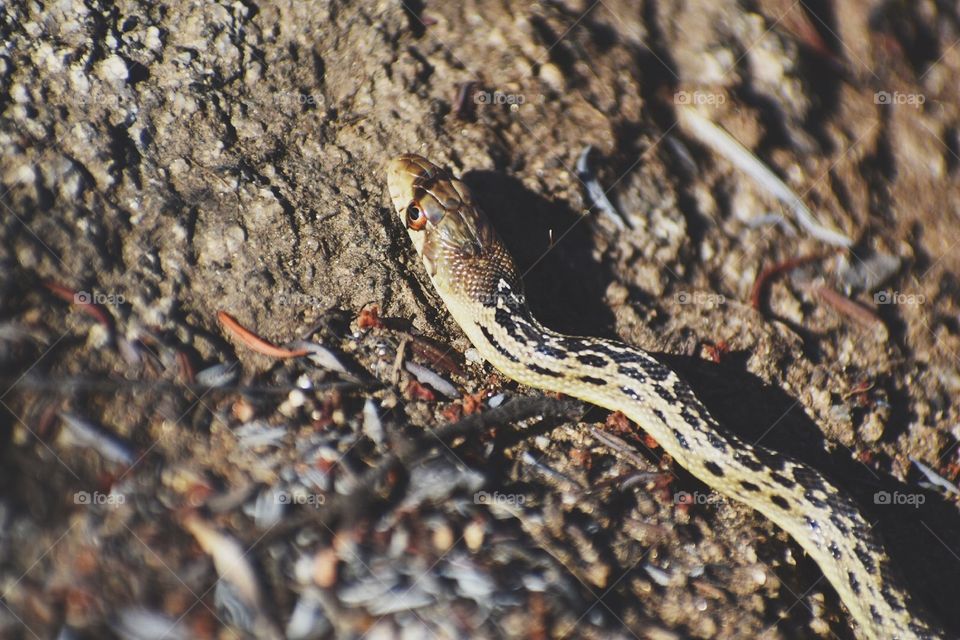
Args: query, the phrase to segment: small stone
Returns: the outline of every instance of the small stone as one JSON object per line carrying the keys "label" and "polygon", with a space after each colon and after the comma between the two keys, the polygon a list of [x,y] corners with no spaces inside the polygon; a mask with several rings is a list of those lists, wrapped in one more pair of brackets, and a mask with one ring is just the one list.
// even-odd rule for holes
{"label": "small stone", "polygon": [[24,184],[33,184],[36,179],[36,173],[31,165],[22,165],[14,172],[13,179],[15,183]]}
{"label": "small stone", "polygon": [[861,437],[865,442],[871,443],[879,441],[883,435],[884,431],[884,421],[881,412],[875,412],[870,413],[858,430]]}
{"label": "small stone", "polygon": [[485,537],[485,528],[482,522],[474,520],[465,526],[463,534],[465,543],[470,550],[476,552],[481,546]]}
{"label": "small stone", "polygon": [[250,422],[254,415],[254,409],[252,405],[244,399],[240,399],[233,404],[232,410],[235,418],[242,423]]}
{"label": "small stone", "polygon": [[228,254],[233,254],[238,251],[246,239],[246,234],[241,226],[233,224],[226,227],[223,232],[224,248]]}
{"label": "small stone", "polygon": [[98,65],[98,74],[104,81],[112,83],[121,83],[126,82],[128,75],[128,71],[127,66],[123,59],[116,55],[111,55]]}
{"label": "small stone", "polygon": [[162,45],[160,38],[160,30],[155,26],[151,26],[146,30],[146,34],[143,43],[147,48],[153,51],[158,51]]}
{"label": "small stone", "polygon": [[314,583],[321,587],[326,588],[332,587],[336,584],[338,560],[336,552],[333,548],[328,547],[318,552],[314,559],[314,568],[313,577]]}
{"label": "small stone", "polygon": [[11,87],[10,94],[14,101],[19,104],[26,103],[30,101],[29,93],[24,85],[18,83]]}
{"label": "small stone", "polygon": [[39,263],[38,255],[35,249],[29,245],[25,244],[20,244],[16,250],[17,259],[22,268],[32,269]]}
{"label": "small stone", "polygon": [[189,168],[189,164],[182,158],[178,158],[170,163],[168,171],[171,177],[178,178],[187,175]]}
{"label": "small stone", "polygon": [[445,551],[454,545],[454,537],[453,532],[449,526],[443,524],[433,530],[432,540],[433,546],[440,551]]}
{"label": "small stone", "polygon": [[554,63],[545,63],[540,69],[540,78],[553,89],[557,91],[563,91],[565,87],[565,82],[562,71]]}

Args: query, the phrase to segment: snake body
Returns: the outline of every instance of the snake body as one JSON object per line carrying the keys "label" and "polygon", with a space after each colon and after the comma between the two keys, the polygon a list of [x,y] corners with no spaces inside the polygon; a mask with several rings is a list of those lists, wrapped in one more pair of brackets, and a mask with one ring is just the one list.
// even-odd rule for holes
{"label": "snake body", "polygon": [[534,388],[563,393],[610,410],[622,412],[654,438],[680,465],[713,489],[762,513],[793,537],[818,565],[861,629],[861,635],[875,639],[942,638],[935,626],[916,615],[906,591],[897,582],[889,559],[854,502],[816,470],[777,453],[750,444],[723,430],[678,374],[641,349],[611,340],[563,335],[543,327],[527,309],[518,269],[464,183],[425,158],[410,154],[391,159],[387,169],[389,194],[438,294],[457,323],[485,360],[511,379]]}

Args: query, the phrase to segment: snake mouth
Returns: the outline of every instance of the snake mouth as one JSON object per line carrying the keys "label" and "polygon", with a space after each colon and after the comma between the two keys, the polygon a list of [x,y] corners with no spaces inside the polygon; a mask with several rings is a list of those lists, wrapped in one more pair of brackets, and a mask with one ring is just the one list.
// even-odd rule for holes
{"label": "snake mouth", "polygon": [[417,166],[415,160],[419,156],[403,155],[391,159],[388,163],[386,168],[388,192],[395,208],[399,213],[412,201],[414,194],[414,185],[421,176],[421,171],[416,170]]}
{"label": "snake mouth", "polygon": [[444,169],[421,156],[416,154],[404,154],[393,158],[389,161],[387,167],[388,185],[393,193],[395,188],[398,195],[407,195],[408,190],[411,194],[415,188],[428,188],[439,180],[453,178]]}

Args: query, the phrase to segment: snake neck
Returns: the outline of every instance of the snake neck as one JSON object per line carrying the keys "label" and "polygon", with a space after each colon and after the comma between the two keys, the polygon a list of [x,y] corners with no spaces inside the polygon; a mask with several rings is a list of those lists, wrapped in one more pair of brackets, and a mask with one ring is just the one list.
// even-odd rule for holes
{"label": "snake neck", "polygon": [[941,632],[910,615],[909,595],[898,587],[888,557],[854,502],[815,469],[724,432],[683,379],[645,351],[616,341],[563,335],[545,328],[533,317],[517,284],[501,277],[488,298],[445,298],[448,308],[482,356],[509,378],[535,388],[566,394],[610,410],[621,411],[654,438],[684,469],[720,493],[756,509],[790,534],[818,564],[868,638],[937,638]]}

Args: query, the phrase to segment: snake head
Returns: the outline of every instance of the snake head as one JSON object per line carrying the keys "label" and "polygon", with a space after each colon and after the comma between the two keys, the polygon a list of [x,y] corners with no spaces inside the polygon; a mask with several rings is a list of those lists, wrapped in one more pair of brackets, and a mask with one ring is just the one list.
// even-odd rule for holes
{"label": "snake head", "polygon": [[407,231],[434,285],[449,307],[465,303],[490,306],[496,298],[497,282],[510,282],[513,291],[521,292],[522,286],[513,261],[494,231],[490,221],[476,205],[468,187],[459,179],[435,164],[418,155],[406,154],[391,160],[387,168],[387,183],[393,206]]}
{"label": "snake head", "polygon": [[387,183],[393,206],[408,232],[415,247],[424,260],[431,275],[435,275],[442,258],[463,258],[478,257],[489,244],[492,230],[484,215],[476,209],[468,187],[441,167],[418,155],[406,154],[390,160],[387,169]]}

